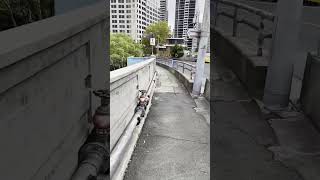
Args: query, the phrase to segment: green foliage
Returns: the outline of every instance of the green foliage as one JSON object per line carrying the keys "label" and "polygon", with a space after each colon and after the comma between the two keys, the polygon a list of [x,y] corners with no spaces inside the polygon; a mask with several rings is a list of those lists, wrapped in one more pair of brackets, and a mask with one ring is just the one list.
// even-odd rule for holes
{"label": "green foliage", "polygon": [[172,47],[171,52],[171,56],[175,58],[179,58],[183,56],[184,54],[184,48],[183,47],[179,45],[174,45],[176,46]]}
{"label": "green foliage", "polygon": [[135,43],[131,37],[125,34],[121,33],[117,33],[115,34],[111,34],[110,37],[110,48],[111,70],[114,70],[120,68],[127,66],[126,65],[127,58],[132,56],[135,57],[139,57],[143,56],[142,50],[142,46],[139,44]]}
{"label": "green foliage", "polygon": [[[156,40],[156,46],[159,42],[159,44],[164,44],[169,36],[170,32],[170,29],[168,23],[165,21],[161,21],[150,25],[147,27],[141,42],[143,45],[143,50],[145,54],[151,54],[152,50],[152,45],[151,47],[149,38],[154,37]],[[156,48],[153,49],[156,50]]]}
{"label": "green foliage", "polygon": [[1,21],[0,30],[3,30],[15,27],[21,25],[44,19],[50,17],[54,15],[54,0],[0,0],[0,19]]}

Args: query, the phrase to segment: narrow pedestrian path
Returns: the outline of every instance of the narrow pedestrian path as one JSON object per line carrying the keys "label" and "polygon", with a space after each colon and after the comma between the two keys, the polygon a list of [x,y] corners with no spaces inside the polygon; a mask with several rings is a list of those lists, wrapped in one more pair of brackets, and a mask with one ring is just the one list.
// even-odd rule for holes
{"label": "narrow pedestrian path", "polygon": [[211,68],[212,72],[211,99],[212,103],[211,110],[211,114],[214,118],[210,124],[212,133],[211,141],[212,143],[211,154],[213,169],[212,178],[216,180],[302,180],[301,176],[294,168],[287,166],[279,160],[273,153],[270,148],[278,146],[278,139],[270,125],[262,114],[258,105],[248,94],[246,90],[233,72],[229,69],[222,65],[219,59],[217,62],[212,62]]}
{"label": "narrow pedestrian path", "polygon": [[209,126],[203,116],[197,113],[194,109],[196,105],[193,99],[183,86],[169,71],[157,66],[158,76],[159,78],[153,99],[151,109],[146,120],[130,162],[124,179],[129,180],[210,180],[210,131]]}

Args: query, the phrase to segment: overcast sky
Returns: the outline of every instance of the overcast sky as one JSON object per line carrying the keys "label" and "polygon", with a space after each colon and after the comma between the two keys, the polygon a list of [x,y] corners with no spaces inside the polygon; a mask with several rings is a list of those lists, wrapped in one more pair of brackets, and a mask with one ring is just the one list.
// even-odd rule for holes
{"label": "overcast sky", "polygon": [[[171,30],[174,29],[175,19],[175,8],[176,0],[168,0],[168,22],[171,27]],[[197,0],[197,7],[198,5],[197,9],[199,9],[200,13],[200,22],[202,22],[204,7],[205,0]]]}

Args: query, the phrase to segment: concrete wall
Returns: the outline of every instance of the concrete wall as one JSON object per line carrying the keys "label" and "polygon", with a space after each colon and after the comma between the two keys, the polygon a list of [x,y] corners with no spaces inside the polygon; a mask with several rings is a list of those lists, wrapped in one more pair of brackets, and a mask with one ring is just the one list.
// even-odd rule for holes
{"label": "concrete wall", "polygon": [[211,83],[210,85],[210,80],[206,78],[205,87],[204,92],[204,96],[209,102],[210,100],[210,89]]}
{"label": "concrete wall", "polygon": [[[300,50],[296,52],[296,55],[294,61],[294,72],[292,82],[292,90],[290,95],[290,99],[295,102],[299,99],[302,82],[307,55],[308,52],[313,52],[317,50],[318,43],[320,40],[320,25],[319,21],[320,11],[320,7],[311,7],[305,6],[303,10],[302,18],[303,22],[301,26],[300,39]],[[243,39],[237,42],[241,42],[242,41],[246,43],[238,43],[238,47],[243,50],[251,49],[256,51],[257,44],[257,40],[258,32],[252,29],[245,25],[238,25],[238,39]],[[271,13],[276,14],[276,3],[259,2],[244,0],[234,0],[237,2],[243,3],[250,6],[260,9],[264,10]],[[226,17],[220,16],[217,22],[217,26],[227,37],[231,35],[232,31],[232,20]],[[253,15],[245,11],[241,10],[239,13],[239,18],[244,18],[252,22],[259,22],[258,16]],[[263,47],[265,52],[264,51],[264,56],[268,59],[270,59],[271,39],[266,39]],[[273,33],[273,23],[265,20],[265,33]],[[222,11],[227,12],[233,15],[233,8],[223,5],[219,5],[219,12]]]}
{"label": "concrete wall", "polygon": [[309,116],[310,116],[311,120],[320,128],[320,114],[319,110],[320,102],[320,83],[319,85],[320,77],[320,58],[310,54],[308,54],[307,62],[306,64],[306,68],[304,74],[303,84],[301,94],[301,101],[304,112]]}
{"label": "concrete wall", "polygon": [[94,98],[85,84],[85,79],[90,73],[92,77],[92,89],[106,88],[106,83],[108,79],[107,51],[106,46],[108,29],[106,25],[108,18],[106,9],[102,3],[67,13],[6,31],[0,33],[0,125],[0,137],[1,147],[0,178],[8,180],[28,179],[37,180],[68,180],[76,167],[77,161],[77,152],[87,136],[89,125],[88,118],[91,114],[91,110],[97,108],[100,99]]}
{"label": "concrete wall", "polygon": [[156,70],[155,67],[156,62],[154,58],[148,60],[110,72],[110,127],[111,125],[110,132],[111,135],[110,140],[110,148],[112,152],[112,150],[120,138],[122,134],[126,128],[134,114],[135,109],[137,105],[138,100],[139,90],[147,90],[152,81],[154,75]]}
{"label": "concrete wall", "polygon": [[248,40],[244,39],[235,38],[220,29],[210,29],[214,36],[210,36],[214,39],[211,41],[215,42],[213,48],[216,56],[223,60],[223,63],[229,67],[233,71],[246,87],[251,95],[257,98],[262,99],[263,95],[266,75],[267,72],[268,60],[266,57],[260,57],[256,56],[256,50],[255,45]]}
{"label": "concrete wall", "polygon": [[[303,10],[302,18],[303,22],[301,26],[300,39],[300,51],[297,56],[298,56],[295,60],[295,70],[294,75],[301,81],[303,77],[304,68],[307,55],[307,52],[313,52],[317,50],[317,45],[320,40],[320,23],[319,19],[320,15],[320,7],[313,7],[305,6]],[[276,14],[276,4],[267,2],[259,2],[244,0],[234,0],[236,1],[271,13]],[[238,30],[240,30],[238,34],[240,38],[244,38],[249,40],[256,45],[258,35],[257,31],[253,30],[245,25],[239,25]],[[217,25],[227,33],[232,34],[232,20],[226,17],[222,17],[218,19]],[[238,17],[247,19],[251,22],[255,22],[258,24],[259,20],[257,16],[251,14],[244,11],[239,11],[240,16]],[[269,33],[273,33],[273,25],[271,22],[265,21],[265,32]],[[224,5],[220,5],[219,11],[224,11],[233,14],[233,8],[228,7]],[[267,50],[269,50],[271,46],[271,39],[266,39],[264,47]]]}

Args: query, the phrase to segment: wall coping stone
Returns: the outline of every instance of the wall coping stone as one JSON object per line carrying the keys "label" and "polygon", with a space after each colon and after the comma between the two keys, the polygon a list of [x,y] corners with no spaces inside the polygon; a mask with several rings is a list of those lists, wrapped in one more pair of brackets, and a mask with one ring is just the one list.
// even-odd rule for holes
{"label": "wall coping stone", "polygon": [[74,10],[67,13],[55,16],[42,20],[0,32],[0,69],[10,65],[19,61],[28,56],[45,49],[58,43],[102,21],[108,17],[108,14],[106,10],[106,2],[104,1],[99,3]]}

